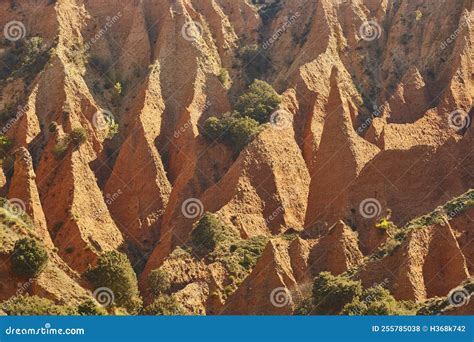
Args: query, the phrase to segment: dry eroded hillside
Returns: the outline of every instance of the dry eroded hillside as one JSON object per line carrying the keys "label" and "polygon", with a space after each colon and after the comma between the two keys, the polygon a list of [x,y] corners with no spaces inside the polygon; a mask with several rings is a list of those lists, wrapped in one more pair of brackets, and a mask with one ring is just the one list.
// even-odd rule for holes
{"label": "dry eroded hillside", "polygon": [[[472,126],[474,86],[472,0],[287,0],[265,1],[233,0],[13,0],[0,2],[0,25],[4,28],[0,49],[0,153],[1,237],[0,254],[0,300],[4,301],[3,311],[13,314],[12,303],[28,294],[46,298],[73,311],[87,299],[105,304],[97,288],[107,288],[104,301],[110,314],[126,308],[129,313],[254,314],[329,313],[317,299],[322,281],[388,289],[391,309],[403,305],[407,312],[474,313],[468,299],[473,289],[469,279],[474,272],[474,133]],[[135,272],[125,276],[132,289],[134,300],[142,296],[146,310],[124,303],[122,290],[89,275],[99,259],[113,250],[126,254]],[[31,236],[46,249],[47,261],[36,274],[18,272],[18,240]],[[268,114],[261,121],[250,119],[248,87],[256,79],[264,80],[278,92],[276,106],[255,106]],[[206,133],[211,122],[222,131],[215,140]],[[373,314],[364,294],[357,293],[364,311]],[[155,281],[150,289],[149,273]],[[311,283],[318,277],[311,295]],[[331,278],[325,271],[342,277]]]}

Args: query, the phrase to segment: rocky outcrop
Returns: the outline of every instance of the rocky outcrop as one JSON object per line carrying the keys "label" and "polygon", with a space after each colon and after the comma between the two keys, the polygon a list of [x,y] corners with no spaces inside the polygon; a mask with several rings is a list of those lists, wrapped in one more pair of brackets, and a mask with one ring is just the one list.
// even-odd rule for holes
{"label": "rocky outcrop", "polygon": [[85,159],[86,146],[84,150],[74,151],[70,149],[60,162],[51,170],[44,170],[54,157],[50,154],[45,156],[40,163],[40,169],[43,169],[40,187],[40,195],[51,236],[55,245],[59,250],[59,254],[71,267],[79,272],[83,272],[90,264],[94,264],[98,255],[104,251],[118,249],[123,243],[123,238],[110,215],[94,176]]}
{"label": "rocky outcrop", "polygon": [[300,295],[297,283],[294,277],[290,259],[288,253],[288,243],[281,239],[276,239],[269,242],[251,273],[239,287],[237,291],[232,294],[225,304],[222,314],[240,315],[244,314],[255,315],[291,314],[294,304],[293,297]]}
{"label": "rocky outcrop", "polygon": [[363,263],[363,256],[359,249],[358,244],[357,234],[341,221],[329,228],[329,232],[318,241],[313,247],[308,258],[308,262],[311,274],[315,277],[319,272],[328,271],[335,275],[338,275],[346,271]]}
{"label": "rocky outcrop", "polygon": [[[391,210],[391,218],[397,225],[402,226],[412,218],[431,211],[436,207],[465,192],[474,179],[470,171],[474,168],[474,160],[465,149],[472,141],[468,135],[458,142],[451,141],[439,148],[424,146],[416,146],[407,151],[401,150],[386,150],[377,155],[361,172],[348,189],[350,206],[351,210],[347,210],[345,215],[355,223],[358,229],[361,248],[364,253],[369,253],[375,249],[381,241],[377,238],[378,234],[374,228],[375,221],[385,215],[387,209]],[[369,218],[361,212],[361,203],[367,199],[375,199],[378,207],[377,212]],[[398,161],[394,167],[394,160]]]}
{"label": "rocky outcrop", "polygon": [[157,230],[161,226],[161,221],[171,189],[161,158],[156,149],[155,140],[159,133],[161,122],[159,118],[163,114],[164,106],[161,94],[159,79],[159,69],[155,68],[142,90],[143,94],[136,103],[143,103],[143,108],[132,108],[140,113],[135,120],[131,133],[127,139],[123,142],[112,172],[104,191],[111,196],[116,195],[109,205],[111,213],[123,234],[127,236],[131,244],[136,245],[147,253],[157,240]]}
{"label": "rocky outcrop", "polygon": [[311,265],[310,253],[315,242],[311,241],[304,240],[298,237],[290,242],[288,252],[291,262],[293,273],[296,280],[299,284],[304,284],[308,282],[311,282],[313,278],[311,274],[309,266]]}
{"label": "rocky outcrop", "polygon": [[343,100],[338,83],[337,73],[333,72],[331,79],[331,90],[326,109],[327,114],[325,120],[320,145],[315,159],[316,167],[311,179],[310,192],[308,200],[308,208],[304,225],[309,228],[319,221],[324,221],[331,225],[348,211],[349,202],[347,189],[357,177],[363,168],[379,151],[377,147],[369,143],[357,135],[353,128],[349,108],[350,104]]}
{"label": "rocky outcrop", "polygon": [[474,208],[471,207],[465,211],[459,214],[456,212],[451,213],[452,216],[454,216],[450,221],[451,226],[454,234],[461,250],[465,257],[468,270],[472,276],[474,273],[474,247],[471,243],[473,238],[474,230],[473,232],[474,224]]}
{"label": "rocky outcrop", "polygon": [[12,206],[17,206],[20,211],[25,213],[32,219],[33,229],[37,235],[48,247],[52,247],[53,245],[47,226],[46,220],[36,184],[36,176],[33,168],[33,164],[31,156],[27,149],[21,146],[15,153],[16,157],[14,167],[14,173],[12,179],[8,196]]}
{"label": "rocky outcrop", "polygon": [[450,290],[469,277],[465,256],[462,252],[451,228],[450,224],[446,221],[445,223],[423,228],[417,229],[411,233],[405,242],[383,259],[367,263],[358,274],[364,285],[369,286],[375,283],[386,282],[394,296],[398,299],[407,299],[419,301],[436,296],[446,296]]}
{"label": "rocky outcrop", "polygon": [[197,315],[202,315],[206,314],[206,301],[209,294],[208,286],[206,282],[201,282],[197,283],[193,283],[189,284],[185,287],[174,294],[173,295],[177,300],[184,308],[188,314]]}
{"label": "rocky outcrop", "polygon": [[52,300],[66,305],[77,306],[84,300],[92,298],[92,294],[83,287],[84,285],[79,276],[73,271],[56,255],[52,255],[50,260],[47,266],[37,278],[35,278],[31,285],[31,294],[51,299]]}
{"label": "rocky outcrop", "polygon": [[[309,179],[306,167],[299,151],[292,138],[291,129],[282,130],[270,127],[260,134],[241,154],[230,170],[216,185],[205,192],[202,199],[205,209],[211,212],[219,212],[226,222],[233,225],[246,237],[271,233],[277,234],[290,227],[300,230],[303,224]],[[286,156],[285,160],[281,159],[282,154]],[[274,195],[269,197],[269,193]]]}

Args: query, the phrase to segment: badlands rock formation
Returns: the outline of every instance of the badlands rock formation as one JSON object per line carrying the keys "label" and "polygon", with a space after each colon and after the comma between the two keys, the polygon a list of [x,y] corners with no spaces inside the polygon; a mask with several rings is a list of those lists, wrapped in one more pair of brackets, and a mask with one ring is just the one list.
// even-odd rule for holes
{"label": "badlands rock formation", "polygon": [[[170,293],[189,314],[291,314],[317,274],[323,271],[349,275],[367,285],[384,282],[395,298],[421,302],[434,296],[446,297],[450,290],[471,277],[474,271],[473,198],[466,200],[468,209],[444,211],[445,220],[406,230],[395,249],[389,249],[396,233],[410,226],[410,222],[474,188],[474,131],[472,127],[474,86],[472,0],[317,0],[287,0],[265,1],[235,0],[51,0],[13,1],[0,2],[0,27],[18,25],[2,36],[0,98],[2,144],[1,196],[9,200],[1,217],[0,300],[26,293],[42,296],[61,304],[76,305],[94,290],[82,275],[106,251],[118,250],[127,254],[137,274],[145,305],[152,301],[146,278],[152,270],[161,269],[171,274]],[[238,155],[225,145],[207,140],[200,133],[206,119],[233,110],[234,102],[254,78],[265,80],[281,94],[280,110],[286,114],[284,125],[263,124],[257,136]],[[227,228],[237,234],[226,253],[252,250],[252,259],[238,259],[238,272],[229,268],[228,259],[214,255],[196,256],[187,249],[193,229],[205,212],[214,213]],[[9,259],[15,241],[29,234],[43,241],[51,258],[47,268],[27,286],[10,271]],[[8,224],[9,208],[15,204],[27,222]],[[59,148],[78,130],[85,133],[86,142]],[[393,225],[388,229],[380,228],[381,219]],[[244,51],[254,51],[247,60]]]}

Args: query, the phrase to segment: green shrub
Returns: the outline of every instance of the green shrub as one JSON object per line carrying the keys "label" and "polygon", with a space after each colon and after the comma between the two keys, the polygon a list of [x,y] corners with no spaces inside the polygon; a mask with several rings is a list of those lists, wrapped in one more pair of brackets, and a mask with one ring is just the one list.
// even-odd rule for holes
{"label": "green shrub", "polygon": [[346,304],[343,308],[341,312],[341,314],[346,315],[366,315],[368,309],[366,304],[357,297],[351,302]]}
{"label": "green shrub", "polygon": [[294,315],[311,315],[314,309],[313,302],[312,298],[305,298],[297,305],[294,311]]}
{"label": "green shrub", "polygon": [[85,142],[87,141],[88,136],[86,130],[83,128],[74,128],[69,135],[69,141],[71,145],[75,148],[77,148]]}
{"label": "green shrub", "polygon": [[224,114],[222,118],[210,117],[205,122],[201,134],[210,141],[216,141],[227,144],[238,154],[253,138],[259,131],[259,124],[269,121],[270,116],[281,102],[280,96],[276,92],[268,83],[256,79],[250,86],[246,93],[240,96],[235,105],[236,111]]}
{"label": "green shrub", "polygon": [[218,75],[218,78],[222,85],[226,88],[229,86],[231,80],[228,72],[227,69],[223,68],[221,68]]}
{"label": "green shrub", "polygon": [[268,122],[270,116],[275,110],[281,102],[281,98],[271,85],[261,80],[255,80],[244,94],[239,97],[235,105],[236,110],[243,116],[251,118],[260,123]]}
{"label": "green shrub", "polygon": [[336,314],[340,312],[346,304],[350,303],[355,298],[362,294],[362,286],[360,281],[354,281],[342,276],[334,276],[328,272],[321,272],[314,280],[312,293],[313,297],[313,302],[316,312],[320,314]]}
{"label": "green shrub", "polygon": [[108,122],[108,126],[107,139],[111,139],[116,136],[119,132],[119,124],[114,120],[110,120],[110,122]]}
{"label": "green shrub", "polygon": [[16,241],[11,258],[11,264],[13,272],[19,276],[28,277],[35,277],[39,275],[44,268],[48,261],[48,254],[43,244],[35,239],[26,237]]}
{"label": "green shrub", "polygon": [[173,250],[169,256],[169,259],[181,259],[190,258],[191,256],[191,255],[185,246],[182,247],[178,246]]}
{"label": "green shrub", "polygon": [[58,159],[62,157],[66,152],[69,146],[69,140],[67,136],[64,137],[59,139],[53,149],[52,152],[55,158]]}
{"label": "green shrub", "polygon": [[271,64],[269,60],[266,55],[266,51],[259,47],[257,44],[245,46],[239,50],[238,56],[242,63],[242,66],[245,73],[244,75],[247,83],[253,82],[252,81],[257,78],[260,77],[271,69]]}
{"label": "green shrub", "polygon": [[219,119],[215,117],[211,117],[206,120],[202,134],[209,140],[222,142],[232,148],[234,152],[239,153],[254,137],[259,131],[259,123],[252,119],[245,117],[240,117],[238,113],[234,112],[224,114],[223,118]]}
{"label": "green shrub", "polygon": [[229,133],[229,143],[235,152],[240,152],[254,137],[259,131],[259,126],[258,122],[250,118],[247,117],[238,119],[230,126]]}
{"label": "green shrub", "polygon": [[391,221],[386,218],[381,218],[376,224],[376,228],[383,230],[387,230],[392,227],[396,227],[395,226]]}
{"label": "green shrub", "polygon": [[14,43],[13,46],[6,51],[1,58],[2,66],[0,69],[0,79],[5,79],[9,77],[26,77],[28,82],[40,71],[41,71],[46,63],[49,59],[51,50],[51,47],[47,47],[43,42],[42,37],[32,37],[28,39],[23,39]]}
{"label": "green shrub", "polygon": [[158,269],[154,269],[156,270],[151,271],[149,275],[148,276],[148,284],[151,291],[154,295],[156,295],[160,294],[169,290],[171,285],[169,274],[166,271]]}
{"label": "green shrub", "polygon": [[98,316],[107,315],[107,311],[102,306],[98,305],[95,301],[91,299],[88,299],[84,301],[79,305],[77,310],[79,315],[86,316]]}
{"label": "green shrub", "polygon": [[120,96],[122,93],[122,84],[120,82],[116,82],[114,86],[114,92],[115,96]]}
{"label": "green shrub", "polygon": [[268,237],[264,236],[256,236],[246,239],[242,239],[237,231],[231,226],[225,225],[216,215],[206,212],[197,224],[192,232],[188,244],[183,248],[177,248],[170,254],[172,259],[180,258],[185,260],[192,257],[185,249],[190,250],[198,257],[203,259],[207,264],[218,263],[224,267],[227,272],[225,291],[219,290],[215,290],[226,296],[230,295],[253,269],[262,253],[268,241]]}
{"label": "green shrub", "polygon": [[3,135],[0,135],[0,150],[6,152],[10,150],[13,144],[13,142],[7,137]]}
{"label": "green shrub", "polygon": [[226,227],[226,230],[220,236],[217,246],[207,257],[210,262],[220,262],[229,273],[229,283],[226,290],[227,294],[231,294],[245,278],[250,272],[256,264],[264,249],[268,241],[268,238],[264,236],[255,236],[248,239],[241,239],[239,235],[230,227]]}
{"label": "green shrub", "polygon": [[141,307],[142,301],[139,294],[136,275],[126,255],[116,251],[109,251],[100,256],[95,267],[86,271],[85,276],[88,280],[92,282],[95,287],[106,287],[112,290],[114,294],[116,304],[125,308],[131,313],[136,313]]}
{"label": "green shrub", "polygon": [[52,151],[54,156],[58,159],[62,157],[66,152],[69,146],[73,146],[74,149],[77,149],[81,145],[87,141],[88,136],[86,130],[82,128],[75,128],[68,134],[58,140]]}
{"label": "green shrub", "polygon": [[3,135],[0,135],[0,158],[2,161],[6,161],[7,159],[11,159],[12,157],[10,153],[11,149],[13,145],[13,141],[12,141],[7,137]]}
{"label": "green shrub", "polygon": [[71,307],[65,306],[57,305],[49,299],[43,298],[36,296],[25,296],[22,295],[11,298],[2,304],[2,308],[7,314],[12,315],[26,316],[51,315],[73,315],[77,314],[76,309]]}
{"label": "green shrub", "polygon": [[392,296],[388,290],[379,285],[377,285],[364,290],[360,297],[356,297],[352,302],[345,305],[341,313],[349,315],[407,315],[413,313],[413,311],[408,302],[399,302]]}
{"label": "green shrub", "polygon": [[184,310],[177,300],[173,296],[165,295],[161,294],[148,306],[144,309],[143,313],[146,315],[184,315]]}
{"label": "green shrub", "polygon": [[228,129],[225,124],[225,121],[216,117],[211,117],[206,120],[204,124],[202,133],[204,137],[211,141],[217,141],[221,140]]}
{"label": "green shrub", "polygon": [[377,285],[367,289],[365,289],[361,298],[364,301],[368,303],[367,315],[407,315],[414,314],[414,310],[415,308],[413,303],[409,301],[398,301],[390,294],[389,290],[385,289],[381,285]]}
{"label": "green shrub", "polygon": [[118,106],[120,103],[121,98],[123,90],[122,82],[116,81],[113,87],[113,92],[112,103],[114,106]]}
{"label": "green shrub", "polygon": [[199,221],[193,230],[191,234],[191,244],[193,251],[199,255],[205,255],[214,250],[218,242],[226,238],[226,232],[228,228],[224,226],[220,220],[214,215],[210,213],[205,213]]}

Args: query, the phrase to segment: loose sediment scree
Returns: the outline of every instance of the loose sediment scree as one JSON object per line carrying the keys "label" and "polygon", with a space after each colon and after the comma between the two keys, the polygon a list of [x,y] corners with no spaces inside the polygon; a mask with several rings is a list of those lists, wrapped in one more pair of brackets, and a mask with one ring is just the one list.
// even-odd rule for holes
{"label": "loose sediment scree", "polygon": [[474,87],[472,1],[273,0],[268,1],[246,0],[37,0],[0,2],[0,86],[0,312],[8,314],[68,314],[91,315],[118,314],[172,315],[267,314],[474,314],[470,296],[474,289],[474,132],[472,127]]}

